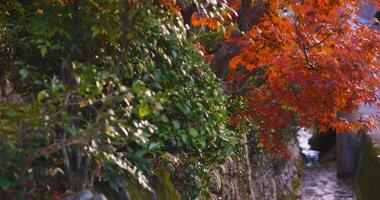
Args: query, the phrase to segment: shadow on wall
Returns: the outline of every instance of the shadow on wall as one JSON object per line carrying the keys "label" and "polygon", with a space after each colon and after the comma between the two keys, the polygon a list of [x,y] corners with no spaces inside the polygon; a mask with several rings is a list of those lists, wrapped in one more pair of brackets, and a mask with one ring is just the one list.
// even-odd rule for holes
{"label": "shadow on wall", "polygon": [[354,178],[354,187],[357,199],[358,200],[378,200],[380,193],[379,189],[380,179],[380,158],[379,160],[380,150],[379,145],[375,144],[369,135],[365,133],[360,133],[360,139],[361,143],[360,148],[361,148],[358,161],[359,161],[358,166]]}

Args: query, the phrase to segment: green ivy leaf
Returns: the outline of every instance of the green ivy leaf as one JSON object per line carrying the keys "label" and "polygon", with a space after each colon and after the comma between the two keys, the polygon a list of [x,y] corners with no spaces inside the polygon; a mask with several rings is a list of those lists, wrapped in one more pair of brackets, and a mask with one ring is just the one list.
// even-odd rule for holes
{"label": "green ivy leaf", "polygon": [[234,147],[229,145],[227,146],[223,149],[224,154],[227,156],[231,155],[232,154],[234,149],[232,148]]}
{"label": "green ivy leaf", "polygon": [[179,121],[175,120],[174,119],[173,124],[176,129],[180,129],[180,125]]}
{"label": "green ivy leaf", "polygon": [[192,137],[198,137],[198,135],[199,135],[197,130],[193,128],[190,128],[189,133]]}
{"label": "green ivy leaf", "polygon": [[134,153],[134,158],[138,158],[136,159],[141,158],[147,153],[145,149],[142,149],[138,150],[138,151]]}
{"label": "green ivy leaf", "polygon": [[231,139],[227,136],[223,134],[219,134],[218,136],[220,136],[218,137],[227,142],[231,141],[229,140]]}
{"label": "green ivy leaf", "polygon": [[170,121],[169,120],[167,116],[166,115],[162,115],[161,118],[162,121],[166,123]]}
{"label": "green ivy leaf", "polygon": [[48,97],[49,97],[49,95],[46,90],[44,90],[40,91],[37,95],[37,101],[40,103],[42,103],[42,100]]}
{"label": "green ivy leaf", "polygon": [[40,50],[42,57],[45,57],[47,51],[47,47],[46,46],[42,46],[40,49]]}
{"label": "green ivy leaf", "polygon": [[187,134],[181,134],[181,139],[184,144],[189,145],[190,145],[191,142]]}
{"label": "green ivy leaf", "polygon": [[140,80],[136,80],[132,85],[132,88],[131,88],[134,93],[136,93],[140,91],[145,87],[145,83],[144,82]]}
{"label": "green ivy leaf", "polygon": [[157,142],[159,141],[155,142],[152,142],[149,146],[149,150],[153,150],[157,149],[161,146],[161,142]]}
{"label": "green ivy leaf", "polygon": [[149,110],[149,106],[144,102],[142,102],[139,106],[138,111],[140,118],[142,118],[146,116],[147,114],[148,116]]}
{"label": "green ivy leaf", "polygon": [[30,72],[26,69],[22,68],[24,69],[20,69],[19,73],[20,73],[22,81],[23,80],[24,80],[29,76]]}
{"label": "green ivy leaf", "polygon": [[187,114],[188,113],[192,112],[191,111],[190,107],[185,103],[181,104],[180,103],[179,107],[181,110],[182,111]]}
{"label": "green ivy leaf", "polygon": [[9,186],[10,186],[10,182],[8,178],[4,176],[3,176],[1,177],[0,178],[0,189],[1,187],[4,191],[8,190]]}

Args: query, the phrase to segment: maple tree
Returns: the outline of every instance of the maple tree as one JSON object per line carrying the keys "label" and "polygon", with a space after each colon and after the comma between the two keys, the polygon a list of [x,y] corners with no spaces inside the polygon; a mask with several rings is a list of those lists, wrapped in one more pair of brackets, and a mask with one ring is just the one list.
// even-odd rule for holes
{"label": "maple tree", "polygon": [[[153,189],[146,176],[156,176],[156,168],[167,164],[175,168],[177,188],[185,199],[195,199],[203,192],[208,193],[208,179],[212,169],[234,153],[247,158],[251,156],[248,151],[266,148],[271,155],[286,155],[284,138],[290,135],[290,126],[311,126],[316,123],[322,131],[330,127],[338,131],[353,130],[373,125],[371,120],[348,121],[341,117],[342,113],[354,112],[363,102],[376,103],[376,90],[380,84],[376,76],[378,72],[379,34],[372,27],[360,25],[355,18],[359,2],[351,0],[170,0],[79,1],[75,0],[36,1],[28,2],[15,0],[0,3],[0,54],[0,135],[0,196],[13,197],[15,193],[28,199],[42,199],[50,195],[56,198],[68,191],[91,187],[107,188],[111,195],[123,192],[129,183],[140,184],[148,190]],[[239,146],[251,147],[245,149],[247,155],[239,154]],[[248,140],[245,133],[254,133]],[[221,84],[215,75],[222,79]]]}
{"label": "maple tree", "polygon": [[[349,0],[275,0],[250,1],[246,0],[230,0],[207,3],[207,9],[201,9],[192,15],[192,25],[197,26],[208,27],[210,31],[220,31],[222,26],[225,30],[225,44],[235,46],[238,50],[229,61],[229,75],[220,77],[226,80],[229,92],[237,93],[245,98],[248,105],[247,109],[238,109],[231,121],[237,125],[244,118],[248,117],[258,128],[258,132],[262,137],[262,145],[274,151],[281,151],[278,133],[293,124],[304,127],[310,127],[317,122],[320,131],[325,132],[330,126],[338,132],[353,131],[374,126],[374,119],[358,119],[354,121],[347,121],[341,114],[354,112],[364,103],[374,104],[377,100],[376,90],[380,83],[377,77],[380,69],[378,58],[378,53],[380,49],[378,31],[371,27],[359,23],[355,17],[359,4],[370,3],[380,3]],[[261,12],[252,12],[248,13],[256,16],[257,20],[249,26],[239,23],[239,15],[246,19],[248,9],[262,6],[265,9]],[[208,58],[212,58],[216,69],[225,67],[218,62],[226,57],[218,52],[223,51],[223,46],[214,52],[204,52]],[[215,16],[215,10],[222,9],[221,14]]]}

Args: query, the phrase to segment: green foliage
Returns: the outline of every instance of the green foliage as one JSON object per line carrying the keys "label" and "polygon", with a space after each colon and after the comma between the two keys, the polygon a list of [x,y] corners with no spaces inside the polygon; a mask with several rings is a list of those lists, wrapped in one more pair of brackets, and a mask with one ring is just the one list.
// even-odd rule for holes
{"label": "green foliage", "polygon": [[188,175],[192,179],[206,177],[208,169],[231,154],[237,141],[237,135],[227,127],[229,116],[228,107],[229,101],[218,85],[218,81],[195,47],[186,38],[186,30],[179,19],[151,3],[137,2],[127,6],[121,1],[77,1],[73,3],[66,1],[41,1],[26,3],[11,1],[0,4],[1,15],[0,20],[17,50],[14,54],[11,67],[19,73],[11,81],[20,83],[15,89],[17,93],[22,94],[25,105],[14,105],[8,102],[0,103],[0,187],[5,190],[11,188],[32,190],[31,197],[39,191],[48,192],[62,192],[67,189],[78,190],[83,187],[91,187],[95,184],[106,184],[116,192],[121,192],[126,186],[125,180],[131,176],[148,189],[152,189],[145,176],[150,174],[152,161],[160,160],[162,155],[175,155],[180,161],[198,169]]}

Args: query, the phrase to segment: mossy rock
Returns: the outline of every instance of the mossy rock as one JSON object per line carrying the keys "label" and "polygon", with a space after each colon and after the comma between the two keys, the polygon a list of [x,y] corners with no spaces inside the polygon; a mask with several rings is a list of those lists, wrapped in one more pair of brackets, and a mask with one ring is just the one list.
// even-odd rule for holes
{"label": "mossy rock", "polygon": [[170,172],[166,169],[162,167],[159,168],[155,170],[155,172],[156,177],[155,186],[154,188],[156,192],[158,200],[181,200],[181,196],[180,195],[173,185],[172,180],[171,182]]}
{"label": "mossy rock", "polygon": [[295,197],[294,193],[292,193],[288,194],[287,196],[285,196],[284,200],[296,200],[296,195]]}
{"label": "mossy rock", "polygon": [[297,178],[293,178],[291,181],[291,185],[293,190],[296,190],[300,185],[300,180]]}
{"label": "mossy rock", "polygon": [[153,193],[145,189],[144,189],[140,186],[133,182],[128,184],[127,189],[129,196],[131,200],[152,200],[153,198]]}
{"label": "mossy rock", "polygon": [[304,162],[302,158],[301,156],[299,159],[298,158],[295,164],[296,170],[296,174],[297,172],[298,177],[302,177],[303,175],[304,166]]}
{"label": "mossy rock", "polygon": [[171,176],[170,172],[166,169],[162,167],[159,167],[154,171],[155,175],[155,179],[153,187],[155,194],[154,194],[135,183],[129,183],[127,189],[131,200],[150,200],[154,199],[154,196],[156,196],[158,200],[181,200],[181,197],[171,181]]}
{"label": "mossy rock", "polygon": [[[171,176],[170,172],[166,169],[161,167],[154,170],[154,183],[152,186],[152,190],[155,192],[152,192],[144,188],[140,185],[132,178],[125,180],[125,183],[127,187],[126,189],[128,193],[130,200],[151,200],[155,199],[160,200],[182,200],[180,195],[174,186],[171,180]],[[98,192],[105,194],[109,199],[118,199],[120,198],[108,185],[103,183],[99,183],[94,189]]]}

